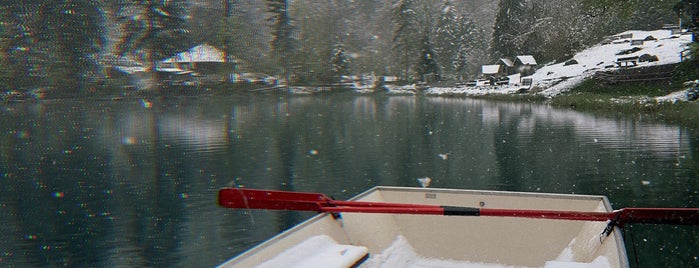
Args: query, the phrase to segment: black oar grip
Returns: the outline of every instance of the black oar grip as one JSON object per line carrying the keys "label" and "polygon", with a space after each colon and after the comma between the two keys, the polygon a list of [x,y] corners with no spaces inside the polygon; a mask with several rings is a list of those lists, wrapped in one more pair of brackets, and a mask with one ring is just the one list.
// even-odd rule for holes
{"label": "black oar grip", "polygon": [[480,214],[480,209],[477,208],[467,207],[443,206],[440,207],[442,207],[444,211],[444,215],[451,216],[479,216]]}

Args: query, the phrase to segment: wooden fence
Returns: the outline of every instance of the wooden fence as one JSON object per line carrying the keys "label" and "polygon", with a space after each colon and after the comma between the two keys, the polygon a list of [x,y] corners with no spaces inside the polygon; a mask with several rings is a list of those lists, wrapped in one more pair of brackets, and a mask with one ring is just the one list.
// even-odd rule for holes
{"label": "wooden fence", "polygon": [[594,74],[595,79],[608,84],[613,84],[635,82],[670,81],[672,77],[677,64],[673,64],[671,65],[665,65],[651,66],[639,68],[622,68],[610,71],[600,71]]}

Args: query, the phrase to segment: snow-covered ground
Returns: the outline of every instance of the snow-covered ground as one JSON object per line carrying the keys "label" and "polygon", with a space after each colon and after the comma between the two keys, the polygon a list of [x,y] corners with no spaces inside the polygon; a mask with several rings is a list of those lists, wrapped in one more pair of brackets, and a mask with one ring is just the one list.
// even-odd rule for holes
{"label": "snow-covered ground", "polygon": [[398,95],[415,95],[417,92],[417,87],[414,83],[409,85],[398,86],[390,85],[384,85],[384,89],[385,88],[387,93],[389,94]]}
{"label": "snow-covered ground", "polygon": [[[566,65],[565,62],[547,64],[540,68],[531,76],[533,80],[532,88],[543,89],[537,93],[549,97],[553,97],[569,90],[585,80],[590,78],[598,71],[608,71],[620,68],[615,64],[618,58],[641,56],[645,54],[657,56],[658,61],[652,62],[639,62],[637,67],[671,64],[680,62],[680,52],[686,49],[691,40],[691,34],[674,34],[669,30],[658,30],[654,31],[628,31],[613,36],[625,38],[610,38],[611,42],[603,42],[576,54],[573,58],[578,63]],[[485,87],[465,87],[431,88],[424,92],[428,95],[449,96],[453,95],[466,96],[497,94],[509,94],[519,92],[520,86],[501,86],[495,87],[487,86]],[[686,99],[684,90],[663,97],[655,98],[655,101],[674,101]],[[621,55],[616,55],[623,51],[631,49],[636,47],[641,49],[637,51]],[[643,40],[648,39],[642,44],[631,45],[632,40]]]}
{"label": "snow-covered ground", "polygon": [[482,86],[443,88],[430,88],[423,92],[427,95],[436,96],[452,96],[456,95],[461,96],[478,96],[494,94],[511,94],[519,92],[521,87],[519,86],[512,86],[509,85],[505,86]]}
{"label": "snow-covered ground", "polygon": [[[671,64],[680,62],[680,52],[686,49],[691,40],[691,34],[671,34],[671,30],[658,30],[654,31],[627,31],[614,36],[625,36],[625,38],[617,39],[607,44],[601,43],[578,53],[572,58],[579,63],[566,66],[564,62],[546,65],[538,70],[532,75],[534,87],[545,89],[538,93],[551,97],[565,92],[586,79],[590,78],[598,71],[613,70],[618,68],[616,62],[618,58],[640,56],[646,54],[657,56],[659,61],[651,62],[640,62],[637,67]],[[637,52],[621,55],[616,55],[621,52],[635,47],[640,48]],[[631,40],[643,40],[646,39],[657,39],[645,41],[640,45],[631,45]]]}

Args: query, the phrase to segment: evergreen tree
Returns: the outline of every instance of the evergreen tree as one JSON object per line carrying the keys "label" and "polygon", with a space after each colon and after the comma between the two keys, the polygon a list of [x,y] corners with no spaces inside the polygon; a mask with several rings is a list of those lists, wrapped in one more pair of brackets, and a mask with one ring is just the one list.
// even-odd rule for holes
{"label": "evergreen tree", "polygon": [[269,19],[272,23],[272,36],[271,47],[274,53],[281,63],[282,72],[287,82],[287,86],[290,86],[291,81],[293,58],[293,52],[295,48],[295,42],[293,36],[294,27],[289,12],[289,5],[288,0],[267,0],[268,11],[273,15]]}
{"label": "evergreen tree", "polygon": [[123,0],[120,4],[121,13],[119,17],[123,25],[123,36],[117,48],[119,54],[128,54],[139,56],[146,64],[147,71],[151,72],[155,70],[157,62],[167,58],[190,47],[192,44],[188,38],[186,26],[187,10],[187,0]]}
{"label": "evergreen tree", "polygon": [[444,67],[444,73],[446,74],[454,72],[451,62],[461,46],[459,42],[461,35],[459,27],[459,18],[456,9],[450,1],[445,1],[440,9],[441,11],[435,29],[435,46],[434,48],[437,55],[437,62]]}
{"label": "evergreen tree", "polygon": [[528,23],[526,20],[527,15],[525,1],[523,0],[500,0],[498,7],[498,13],[494,26],[493,37],[491,41],[491,55],[496,58],[505,57],[511,57],[515,56],[523,51],[524,38],[523,34],[528,32]]}
{"label": "evergreen tree", "polygon": [[674,6],[674,10],[678,13],[679,16],[684,17],[689,19],[687,25],[692,29],[693,35],[693,42],[699,42],[699,0],[682,0]]}
{"label": "evergreen tree", "polygon": [[413,61],[410,59],[415,46],[414,40],[417,40],[417,38],[419,31],[417,23],[417,17],[414,0],[397,0],[394,4],[393,15],[394,21],[397,27],[393,37],[394,49],[399,58],[402,58],[403,72],[403,79],[409,79],[409,67]]}
{"label": "evergreen tree", "polygon": [[459,45],[454,56],[452,60],[452,64],[451,65],[454,72],[458,81],[462,81],[468,69],[469,60],[468,59],[468,50],[465,45]]}
{"label": "evergreen tree", "polygon": [[37,83],[41,78],[36,72],[31,70],[37,70],[39,56],[40,54],[36,48],[38,34],[33,24],[37,19],[39,3],[22,1],[10,1],[0,6],[0,17],[2,20],[0,36],[0,48],[3,50],[0,52],[3,74],[0,81],[7,87],[20,90]]}
{"label": "evergreen tree", "polygon": [[665,24],[677,22],[675,14],[671,10],[678,0],[668,1],[646,0],[627,0],[623,1],[613,0],[584,0],[574,2],[580,6],[578,12],[588,18],[603,18],[599,20],[587,23],[598,28],[594,34],[596,36],[602,37],[617,33],[631,29],[642,30],[655,30],[661,27]]}
{"label": "evergreen tree", "polygon": [[39,39],[46,49],[46,55],[48,60],[44,65],[49,72],[48,76],[50,84],[63,86],[65,90],[75,91],[80,89],[97,76],[99,54],[105,41],[103,26],[103,18],[100,7],[97,2],[89,0],[69,0],[65,1],[45,1],[40,8],[39,13],[43,15],[39,22]]}
{"label": "evergreen tree", "polygon": [[338,56],[346,56],[347,48],[343,40],[346,34],[339,11],[339,6],[335,5],[334,1],[324,1],[311,5],[301,5],[294,7],[294,16],[301,18],[294,24],[299,26],[295,29],[298,33],[299,39],[297,48],[294,53],[295,75],[295,82],[299,82],[307,84],[324,83],[333,83],[338,81],[340,74],[336,73],[336,69],[340,71],[335,64],[340,64]]}
{"label": "evergreen tree", "polygon": [[344,47],[340,44],[335,46],[332,60],[333,74],[334,78],[340,80],[341,76],[349,74],[350,59],[346,53]]}
{"label": "evergreen tree", "polygon": [[0,6],[0,16],[2,20],[0,37],[2,52],[0,56],[3,66],[5,78],[0,77],[9,86],[15,89],[29,89],[44,85],[53,86],[59,86],[64,90],[77,90],[97,74],[97,63],[98,55],[105,40],[103,19],[99,4],[93,1],[83,0],[49,1],[12,1]]}
{"label": "evergreen tree", "polygon": [[484,31],[465,14],[459,11],[450,1],[446,1],[440,9],[441,15],[437,23],[434,45],[438,63],[441,68],[443,78],[458,79],[462,79],[472,69],[476,69],[479,62],[478,58],[483,58],[487,55],[488,39]]}
{"label": "evergreen tree", "polygon": [[[229,58],[231,55],[232,39],[230,34],[226,34],[231,31],[221,31],[219,33],[221,46],[223,49],[224,57],[224,61],[228,62]],[[218,29],[224,30],[224,29],[228,30],[226,26],[232,24],[231,19],[234,8],[234,3],[231,3],[231,0],[223,0],[224,5],[223,12],[224,17],[222,21],[223,26]]]}
{"label": "evergreen tree", "polygon": [[[7,35],[5,27],[0,26],[0,84],[7,86],[12,78],[12,68],[10,68],[10,63],[11,65],[9,54],[6,49],[9,47],[9,39]],[[3,17],[3,12],[0,12],[0,21],[7,21]],[[0,86],[0,91],[3,91],[5,89],[4,86]]]}
{"label": "evergreen tree", "polygon": [[[269,66],[278,66],[278,63],[271,64],[271,58],[268,56],[271,37],[266,28],[266,9],[258,7],[260,6],[265,7],[264,3],[242,1],[224,0],[223,5],[215,5],[200,7],[189,12],[194,19],[198,16],[208,16],[207,20],[211,25],[211,31],[203,37],[203,41],[220,48],[224,51],[227,60],[235,59],[237,68],[244,69],[248,72],[271,72]],[[199,22],[192,20],[190,24],[197,25]]]}
{"label": "evergreen tree", "polygon": [[421,46],[421,56],[419,60],[416,68],[417,74],[421,79],[421,81],[426,82],[433,79],[436,80],[441,80],[441,74],[439,65],[436,60],[435,54],[436,54],[430,41],[429,37],[430,36],[426,34],[422,39]]}

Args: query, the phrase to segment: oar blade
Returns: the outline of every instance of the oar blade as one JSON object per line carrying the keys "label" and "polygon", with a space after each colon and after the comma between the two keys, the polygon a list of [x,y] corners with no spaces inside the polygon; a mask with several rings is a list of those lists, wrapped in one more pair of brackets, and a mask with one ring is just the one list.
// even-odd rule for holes
{"label": "oar blade", "polygon": [[312,211],[321,211],[321,203],[327,202],[329,198],[322,194],[312,193],[294,192],[267,190],[259,190],[239,188],[225,188],[218,191],[218,199],[219,205],[228,208],[253,209],[291,210]]}
{"label": "oar blade", "polygon": [[621,222],[625,223],[660,224],[687,225],[699,225],[699,208],[627,208],[622,209]]}

